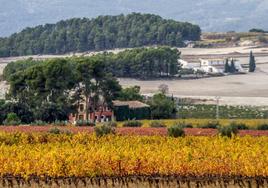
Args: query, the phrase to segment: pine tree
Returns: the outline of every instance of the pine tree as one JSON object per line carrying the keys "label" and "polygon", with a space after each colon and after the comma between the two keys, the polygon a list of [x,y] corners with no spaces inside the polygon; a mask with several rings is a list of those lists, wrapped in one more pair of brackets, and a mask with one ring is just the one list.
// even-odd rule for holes
{"label": "pine tree", "polygon": [[249,72],[254,72],[256,68],[256,65],[255,58],[252,51],[250,52],[249,67]]}
{"label": "pine tree", "polygon": [[230,73],[235,73],[236,71],[236,69],[235,64],[233,59],[231,60]]}
{"label": "pine tree", "polygon": [[231,72],[230,71],[229,61],[230,60],[226,59],[225,68],[224,72],[227,73]]}

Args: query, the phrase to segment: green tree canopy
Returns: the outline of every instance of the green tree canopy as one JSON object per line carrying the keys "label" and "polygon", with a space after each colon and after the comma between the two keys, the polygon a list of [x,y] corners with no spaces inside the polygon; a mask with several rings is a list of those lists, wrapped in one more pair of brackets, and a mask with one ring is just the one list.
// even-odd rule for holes
{"label": "green tree canopy", "polygon": [[231,63],[229,70],[230,73],[234,73],[237,72],[235,65],[235,63],[233,59],[232,58]]}
{"label": "green tree canopy", "polygon": [[[173,49],[169,47],[158,47],[154,48],[153,47],[149,48],[137,48],[123,51],[117,54],[109,53],[102,53],[89,57],[75,57],[58,60],[49,60],[52,62],[57,61],[58,67],[64,66],[65,62],[69,62],[71,70],[66,70],[73,74],[77,74],[79,80],[80,78],[80,82],[86,82],[90,85],[90,80],[83,80],[89,78],[85,75],[91,75],[90,71],[94,71],[91,68],[94,63],[102,62],[101,66],[95,67],[95,72],[99,74],[110,73],[117,77],[130,77],[142,79],[146,79],[162,77],[171,77],[175,76],[180,68],[178,61],[180,57],[180,53],[177,49]],[[28,60],[13,62],[7,65],[4,70],[4,79],[9,81],[15,73],[23,72],[27,69],[31,67],[35,67],[32,71],[36,72],[40,71],[37,65],[40,65],[42,70],[42,64],[47,64],[49,61],[35,61],[29,58]],[[46,84],[65,84],[63,83],[56,83],[61,80],[57,80],[53,81],[53,77],[49,80],[48,80]],[[53,67],[54,70],[48,70],[46,71],[48,75],[56,73],[52,71],[61,71]],[[77,68],[78,72],[74,72]],[[65,75],[68,76],[73,76],[71,75]],[[78,68],[75,67],[78,65]]]}
{"label": "green tree canopy", "polygon": [[268,32],[262,29],[254,28],[252,29],[250,29],[249,32],[263,33],[267,33]]}
{"label": "green tree canopy", "polygon": [[229,73],[230,72],[230,68],[229,61],[230,60],[226,59],[224,70],[225,73]]}
{"label": "green tree canopy", "polygon": [[15,72],[11,71],[11,75],[8,75],[10,85],[9,98],[22,106],[27,106],[32,115],[32,119],[37,120],[41,120],[49,122],[53,122],[57,120],[68,120],[68,115],[72,112],[76,113],[77,105],[82,101],[91,101],[91,106],[86,106],[88,114],[90,109],[94,112],[101,105],[111,107],[112,101],[118,97],[121,90],[121,87],[116,79],[106,71],[104,59],[102,56],[89,57],[91,58],[85,57],[76,58],[56,59],[46,60],[34,65],[30,64],[28,68],[17,66],[14,62],[13,66],[20,71]]}
{"label": "green tree canopy", "polygon": [[158,93],[160,94],[155,94],[149,102],[151,109],[151,114],[153,119],[166,119],[171,118],[175,111],[175,105],[173,100],[171,99],[173,98],[168,97],[164,94],[162,93]]}
{"label": "green tree canopy", "polygon": [[252,51],[250,52],[249,65],[249,72],[254,72],[256,68],[256,65],[255,56],[254,56]]}
{"label": "green tree canopy", "polygon": [[75,18],[53,24],[42,25],[32,28],[27,28],[20,32],[14,34],[9,37],[0,39],[0,57],[17,56],[39,54],[62,54],[70,52],[83,52],[91,50],[101,50],[117,48],[138,47],[152,45],[166,45],[180,47],[184,45],[183,40],[200,40],[201,30],[199,26],[188,23],[179,22],[172,20],[167,20],[155,15],[134,13],[128,15],[108,16],[100,16],[94,19],[82,18],[84,19]]}
{"label": "green tree canopy", "polygon": [[134,87],[129,87],[122,89],[122,90],[119,95],[118,100],[127,101],[132,101],[134,100],[143,101],[143,97],[140,93],[140,86],[132,86]]}

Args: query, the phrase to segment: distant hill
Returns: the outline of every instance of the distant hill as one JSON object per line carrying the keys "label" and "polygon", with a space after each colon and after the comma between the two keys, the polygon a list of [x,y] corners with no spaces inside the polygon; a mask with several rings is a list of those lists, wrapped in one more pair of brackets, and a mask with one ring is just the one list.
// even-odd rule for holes
{"label": "distant hill", "polygon": [[13,33],[21,31],[24,27],[31,27],[42,24],[49,23],[55,23],[60,20],[70,19],[76,17],[84,17],[93,18],[99,15],[117,15],[122,13],[127,14],[134,12],[148,13],[157,14],[164,18],[190,22],[200,25],[203,31],[217,32],[224,31],[247,31],[252,28],[261,28],[268,31],[268,24],[267,20],[268,12],[268,0],[180,0],[97,0],[14,0],[0,0],[0,36],[8,36]]}
{"label": "distant hill", "polygon": [[199,40],[201,33],[200,27],[192,24],[163,19],[158,15],[133,13],[128,15],[108,16],[100,16],[94,19],[89,19],[85,18],[81,19],[77,18],[61,21],[55,24],[50,24],[42,25],[32,28],[27,28],[18,33],[14,34],[7,38],[0,39],[0,57],[16,56],[40,54],[62,54],[70,52],[82,52],[92,50],[101,50],[117,48],[128,48],[152,45],[166,45],[179,47],[183,46],[183,40]]}

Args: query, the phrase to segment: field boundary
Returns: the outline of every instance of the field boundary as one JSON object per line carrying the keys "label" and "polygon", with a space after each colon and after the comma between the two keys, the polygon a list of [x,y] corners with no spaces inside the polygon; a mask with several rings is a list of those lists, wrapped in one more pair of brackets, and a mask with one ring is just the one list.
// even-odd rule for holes
{"label": "field boundary", "polygon": [[216,186],[225,187],[229,186],[238,187],[264,187],[268,186],[268,177],[263,177],[259,176],[255,177],[230,176],[212,175],[205,175],[201,177],[189,176],[184,176],[168,175],[170,176],[152,175],[148,176],[144,175],[112,176],[90,177],[53,177],[45,176],[41,177],[33,175],[26,179],[20,176],[5,175],[0,178],[3,187],[26,186],[38,185],[57,186],[65,185],[79,187],[83,186],[85,187],[89,186],[98,187],[114,187],[118,186],[123,187],[130,187],[134,185],[153,187],[174,187],[172,186],[181,187],[189,187],[193,186],[198,187],[211,187]]}

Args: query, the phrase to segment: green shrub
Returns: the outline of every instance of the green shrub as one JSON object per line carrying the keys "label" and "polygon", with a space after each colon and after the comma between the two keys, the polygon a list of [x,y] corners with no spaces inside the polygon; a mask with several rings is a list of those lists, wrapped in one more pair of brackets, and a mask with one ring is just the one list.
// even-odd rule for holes
{"label": "green shrub", "polygon": [[205,124],[201,125],[199,125],[198,128],[203,128],[204,129],[208,128],[213,129],[218,129],[216,128],[220,127],[220,125],[219,121],[210,121]]}
{"label": "green shrub", "polygon": [[109,121],[111,122],[106,122],[103,124],[111,127],[117,127],[117,123],[115,121]]}
{"label": "green shrub", "polygon": [[51,128],[48,132],[51,134],[61,134],[62,133],[60,129],[56,127],[55,128]]}
{"label": "green shrub", "polygon": [[20,119],[17,115],[16,113],[10,113],[6,115],[8,116],[7,117],[3,123],[5,124],[3,125],[15,125],[13,126],[17,125],[20,125],[21,124],[21,120]]}
{"label": "green shrub", "polygon": [[193,128],[193,125],[191,123],[187,123],[183,121],[184,122],[177,122],[174,124],[183,128]]}
{"label": "green shrub", "polygon": [[155,128],[157,128],[166,127],[165,123],[161,121],[154,121],[150,122],[150,127]]}
{"label": "green shrub", "polygon": [[250,128],[247,126],[245,125],[247,124],[235,122],[231,122],[230,125],[231,126],[237,128],[239,130],[247,130]]}
{"label": "green shrub", "polygon": [[131,121],[127,121],[123,123],[123,127],[141,127],[143,125],[142,122],[135,120],[129,120]]}
{"label": "green shrub", "polygon": [[60,121],[56,120],[53,124],[55,126],[66,126],[68,123],[65,121]]}
{"label": "green shrub", "polygon": [[238,128],[230,125],[228,126],[223,126],[218,128],[219,134],[222,136],[226,136],[230,138],[234,135],[238,134]]}
{"label": "green shrub", "polygon": [[56,127],[52,128],[48,131],[48,133],[53,134],[63,134],[72,135],[72,132],[68,130],[62,130]]}
{"label": "green shrub", "polygon": [[185,131],[184,133],[183,127],[182,127],[178,125],[174,125],[168,128],[168,136],[178,138],[176,137],[181,137],[185,136]]}
{"label": "green shrub", "polygon": [[91,121],[87,120],[89,121],[85,120],[78,120],[75,125],[78,126],[95,126],[95,123]]}
{"label": "green shrub", "polygon": [[48,125],[47,122],[45,122],[41,120],[37,120],[31,123],[32,126],[43,126]]}
{"label": "green shrub", "polygon": [[103,124],[102,125],[98,125],[94,127],[94,131],[98,137],[103,136],[109,134],[115,134],[115,129],[113,127]]}
{"label": "green shrub", "polygon": [[262,124],[257,126],[257,130],[268,130],[268,124]]}

